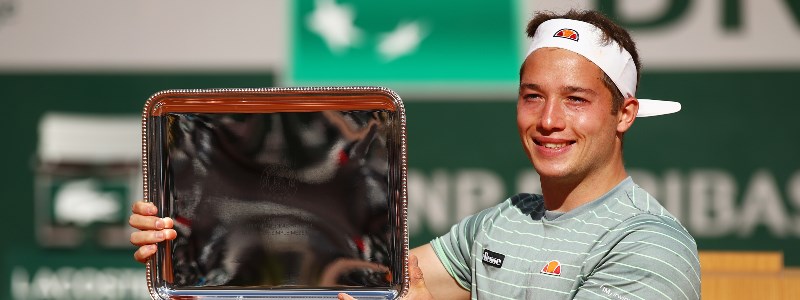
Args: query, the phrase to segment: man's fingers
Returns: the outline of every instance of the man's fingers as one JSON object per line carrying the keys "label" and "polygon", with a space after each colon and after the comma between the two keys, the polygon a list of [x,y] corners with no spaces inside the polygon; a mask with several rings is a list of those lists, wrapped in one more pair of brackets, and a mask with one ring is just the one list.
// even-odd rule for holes
{"label": "man's fingers", "polygon": [[132,206],[133,213],[129,219],[129,224],[133,227],[143,231],[133,232],[130,237],[130,242],[140,248],[134,253],[134,258],[138,261],[144,263],[156,252],[156,243],[166,240],[171,240],[177,238],[177,232],[173,229],[174,223],[171,218],[160,218],[156,217],[158,210],[154,204],[142,201],[137,201]]}
{"label": "man's fingers", "polygon": [[170,229],[163,229],[165,230],[151,231],[144,231],[134,232],[131,234],[130,241],[133,245],[142,246],[150,244],[154,244],[166,240],[172,240],[176,238],[177,234],[176,230]]}
{"label": "man's fingers", "polygon": [[132,212],[135,214],[149,216],[154,216],[156,215],[158,211],[155,205],[152,203],[142,201],[138,201],[133,204],[132,208]]}
{"label": "man's fingers", "polygon": [[172,219],[167,217],[165,218],[160,218],[152,216],[146,216],[134,214],[129,217],[129,224],[133,227],[140,230],[155,230],[168,229],[173,227],[174,223]]}
{"label": "man's fingers", "polygon": [[339,293],[338,295],[338,299],[341,300],[356,300],[356,299],[352,297],[347,294],[343,293]]}
{"label": "man's fingers", "polygon": [[155,254],[156,250],[156,245],[146,245],[141,247],[134,253],[134,257],[138,262],[145,263],[151,256]]}

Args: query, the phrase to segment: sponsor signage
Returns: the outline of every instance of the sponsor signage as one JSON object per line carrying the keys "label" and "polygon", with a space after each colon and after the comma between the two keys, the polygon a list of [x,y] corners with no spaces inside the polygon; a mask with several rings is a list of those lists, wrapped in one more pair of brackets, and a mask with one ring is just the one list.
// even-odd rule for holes
{"label": "sponsor signage", "polygon": [[39,126],[38,156],[35,174],[36,227],[38,241],[41,246],[74,248],[88,242],[110,247],[131,248],[130,243],[126,237],[131,231],[127,223],[132,202],[142,198],[140,156],[141,140],[140,135],[141,117],[134,115],[104,115],[47,113],[41,119]]}
{"label": "sponsor signage", "polygon": [[384,85],[406,94],[443,93],[443,89],[458,87],[484,93],[513,89],[516,82],[518,66],[518,32],[514,0],[493,1],[490,6],[481,1],[437,2],[416,0],[410,1],[320,0],[293,1],[292,45],[289,81],[294,85]]}
{"label": "sponsor signage", "polygon": [[272,74],[227,74],[177,73],[91,74],[81,73],[59,74],[0,73],[0,98],[9,103],[10,117],[0,119],[2,127],[7,129],[5,145],[0,151],[4,160],[0,179],[4,184],[7,208],[0,211],[4,234],[0,249],[0,299],[27,300],[50,299],[150,299],[145,282],[145,267],[133,260],[133,247],[128,240],[131,230],[127,224],[132,201],[141,199],[141,117],[140,112],[146,99],[157,91],[171,88],[245,87],[270,86],[274,80]]}
{"label": "sponsor signage", "polygon": [[661,0],[655,1],[609,0],[584,1],[580,0],[520,0],[522,14],[519,28],[524,28],[524,24],[536,10],[564,11],[570,8],[591,9],[600,11],[613,19],[632,33],[647,70],[757,70],[766,68],[797,70],[800,66],[800,58],[794,49],[800,49],[800,3],[792,0],[770,0],[748,1],[724,0]]}
{"label": "sponsor signage", "polygon": [[[770,83],[791,85],[799,77],[781,72],[765,72],[747,75],[708,73],[653,74],[646,88],[684,102],[684,110],[675,115],[638,119],[625,138],[625,160],[630,175],[675,215],[697,240],[700,250],[775,250],[784,252],[787,265],[800,265],[800,219],[800,166],[795,157],[800,151],[800,142],[795,133],[800,127],[793,120],[793,110],[771,110],[767,113],[757,113],[762,105],[738,98],[748,84],[767,87]],[[540,192],[538,176],[532,168],[520,145],[515,122],[515,104],[507,102],[475,102],[426,101],[408,103],[409,187],[409,222],[411,245],[419,245],[449,230],[454,223],[466,216],[498,203],[519,192]],[[778,93],[759,91],[770,95],[775,107],[797,107],[796,98],[780,99]],[[686,87],[668,91],[673,85]],[[761,142],[749,143],[750,138]]]}

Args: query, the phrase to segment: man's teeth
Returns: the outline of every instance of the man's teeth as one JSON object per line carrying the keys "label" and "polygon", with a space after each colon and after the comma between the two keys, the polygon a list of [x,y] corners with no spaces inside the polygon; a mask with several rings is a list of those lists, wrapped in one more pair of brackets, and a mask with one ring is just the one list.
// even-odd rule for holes
{"label": "man's teeth", "polygon": [[558,149],[564,147],[568,145],[567,143],[562,143],[558,144],[554,143],[544,143],[543,146],[550,149]]}

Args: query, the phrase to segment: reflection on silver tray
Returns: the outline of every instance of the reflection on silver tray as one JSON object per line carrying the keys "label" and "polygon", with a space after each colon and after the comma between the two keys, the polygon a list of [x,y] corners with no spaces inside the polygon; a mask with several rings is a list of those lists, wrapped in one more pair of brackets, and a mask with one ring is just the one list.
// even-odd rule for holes
{"label": "reflection on silver tray", "polygon": [[340,88],[230,89],[218,90],[172,90],[159,93],[148,99],[143,116],[143,155],[145,198],[158,206],[161,216],[174,218],[178,237],[173,241],[159,244],[157,253],[148,264],[148,286],[153,299],[232,298],[334,298],[338,292],[346,292],[361,299],[394,299],[407,291],[406,259],[407,253],[405,170],[405,116],[401,100],[389,89],[370,87]]}

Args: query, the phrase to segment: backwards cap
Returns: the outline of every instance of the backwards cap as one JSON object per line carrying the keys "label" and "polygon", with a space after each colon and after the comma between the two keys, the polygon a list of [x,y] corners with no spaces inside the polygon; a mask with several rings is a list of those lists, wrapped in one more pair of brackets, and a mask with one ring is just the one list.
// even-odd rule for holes
{"label": "backwards cap", "polygon": [[[605,39],[602,30],[591,24],[585,22],[569,19],[551,19],[538,26],[525,57],[527,57],[536,50],[540,48],[551,47],[566,49],[579,54],[591,61],[609,76],[624,97],[635,96],[637,81],[637,70],[633,59],[629,52],[612,39]],[[682,108],[679,102],[645,99],[639,99],[639,109],[637,117],[655,116],[677,112]]]}

